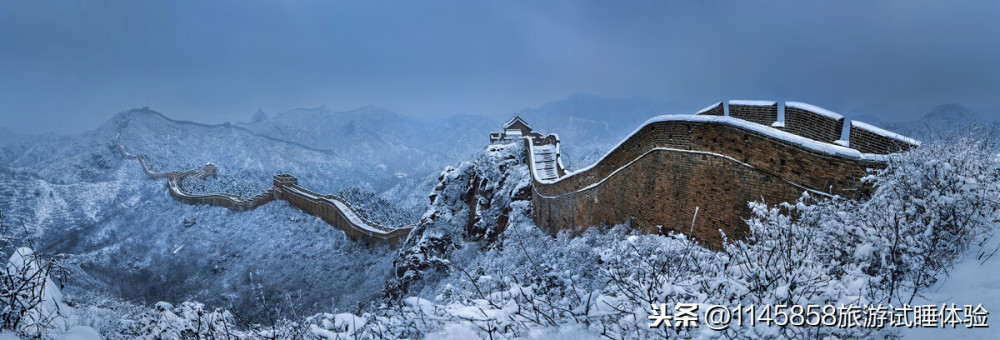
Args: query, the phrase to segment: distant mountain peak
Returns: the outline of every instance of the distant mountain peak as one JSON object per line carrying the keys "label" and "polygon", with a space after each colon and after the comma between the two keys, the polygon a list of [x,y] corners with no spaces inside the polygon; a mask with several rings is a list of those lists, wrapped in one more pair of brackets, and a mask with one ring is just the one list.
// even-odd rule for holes
{"label": "distant mountain peak", "polygon": [[155,117],[170,121],[171,119],[156,111],[151,109],[147,106],[139,108],[134,108],[123,111],[114,116],[105,123],[116,126],[125,122],[150,117]]}
{"label": "distant mountain peak", "polygon": [[258,109],[258,110],[252,117],[250,123],[254,123],[262,121],[267,119],[267,115],[266,114],[262,109]]}
{"label": "distant mountain peak", "polygon": [[946,104],[937,106],[924,116],[924,120],[942,121],[947,120],[956,120],[956,119],[972,121],[980,121],[980,115],[969,108],[963,105],[956,103]]}
{"label": "distant mountain peak", "polygon": [[123,112],[124,115],[148,114],[157,112],[151,109],[147,106],[142,106],[144,107],[137,108],[133,108],[126,110],[128,111]]}

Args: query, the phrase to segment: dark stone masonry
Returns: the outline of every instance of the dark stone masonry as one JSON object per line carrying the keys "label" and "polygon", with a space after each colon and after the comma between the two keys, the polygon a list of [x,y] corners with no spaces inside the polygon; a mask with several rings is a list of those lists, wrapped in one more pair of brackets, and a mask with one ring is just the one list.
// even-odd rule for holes
{"label": "dark stone masonry", "polygon": [[819,141],[828,142],[832,142],[840,140],[844,124],[844,116],[837,118],[803,109],[803,108],[786,106],[785,111],[784,130],[798,135]]}
{"label": "dark stone masonry", "polygon": [[725,108],[722,102],[719,102],[712,106],[708,107],[697,113],[698,115],[725,116]]}
{"label": "dark stone masonry", "polygon": [[[812,195],[863,198],[871,190],[859,180],[866,175],[866,169],[884,166],[877,158],[855,152],[884,154],[907,149],[915,144],[895,149],[882,147],[886,137],[870,132],[859,135],[864,144],[855,151],[831,143],[840,137],[843,119],[827,112],[819,113],[797,108],[786,112],[787,133],[770,127],[777,115],[777,104],[768,106],[730,105],[730,113],[765,126],[753,127],[734,119],[710,120],[698,116],[713,115],[713,108],[699,112],[696,119],[667,119],[647,124],[587,170],[573,173],[559,168],[560,178],[548,182],[533,177],[533,208],[536,225],[552,233],[562,230],[578,231],[593,226],[607,226],[629,222],[633,227],[653,233],[677,232],[691,235],[710,248],[720,248],[724,238],[736,239],[744,237],[748,227],[744,221],[751,213],[747,202],[762,200],[769,204],[794,201],[807,191]],[[804,144],[790,133],[815,140]],[[851,146],[856,143],[852,127]],[[533,143],[532,139],[525,138],[524,143]]]}
{"label": "dark stone masonry", "polygon": [[747,103],[743,101],[732,101],[729,105],[729,116],[731,117],[769,126],[778,120],[778,107],[777,103],[765,105],[755,104],[738,104],[741,103]]}
{"label": "dark stone masonry", "polygon": [[[917,146],[917,145],[907,138],[897,138],[890,136],[885,136],[886,133],[891,134],[893,133],[876,128],[872,129],[864,125],[853,122],[850,131],[849,145],[853,148],[866,153],[875,153],[882,154],[906,151]],[[879,129],[883,134],[877,132]]]}

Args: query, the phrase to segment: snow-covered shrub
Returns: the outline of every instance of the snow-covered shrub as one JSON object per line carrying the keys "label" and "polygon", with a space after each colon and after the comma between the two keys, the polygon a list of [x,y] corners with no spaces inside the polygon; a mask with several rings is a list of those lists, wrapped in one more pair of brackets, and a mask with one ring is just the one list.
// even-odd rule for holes
{"label": "snow-covered shrub", "polygon": [[368,220],[377,224],[388,227],[398,227],[406,225],[411,225],[419,219],[418,213],[414,211],[402,208],[395,204],[378,196],[377,194],[353,186],[340,190],[336,195],[344,199],[361,215]]}
{"label": "snow-covered shrub", "polygon": [[[642,308],[652,301],[674,302],[666,291],[694,289],[686,301],[726,305],[855,305],[908,303],[924,289],[943,277],[961,254],[970,247],[992,237],[1000,217],[1000,173],[994,147],[990,139],[962,138],[928,144],[917,150],[888,157],[888,167],[873,172],[866,180],[874,186],[871,197],[860,201],[805,195],[796,202],[769,206],[762,202],[750,203],[754,215],[747,221],[749,229],[746,239],[728,243],[722,253],[701,259],[688,255],[666,257],[672,264],[660,264],[652,270],[646,268],[670,248],[662,246],[635,252],[614,252],[620,256],[641,254],[611,269],[611,293],[636,308]],[[866,330],[861,328],[755,327],[726,330],[727,336],[749,337],[778,336],[797,338],[891,336],[888,330]],[[638,319],[636,328],[621,327],[620,337],[648,331],[641,313],[622,313],[615,317]],[[691,263],[686,274],[676,269]]]}
{"label": "snow-covered shrub", "polygon": [[19,238],[14,237],[2,220],[2,214],[0,214],[0,254],[10,254],[10,259],[0,269],[0,329],[14,332],[23,337],[40,338],[50,333],[66,331],[69,327],[68,316],[72,311],[62,302],[62,296],[58,286],[51,277],[59,267],[57,262],[44,259],[36,254],[30,247],[14,247]]}
{"label": "snow-covered shrub", "polygon": [[131,329],[133,335],[143,338],[168,339],[215,338],[230,338],[238,335],[234,322],[232,314],[227,311],[217,309],[209,311],[205,309],[203,304],[190,302],[185,302],[176,307],[166,302],[159,302],[155,304],[156,313],[136,320]]}
{"label": "snow-covered shrub", "polygon": [[110,296],[89,293],[79,299],[83,305],[78,311],[78,318],[81,323],[90,325],[110,340],[125,339],[286,339],[302,339],[307,330],[299,323],[286,319],[275,320],[268,325],[250,323],[239,315],[221,308],[208,309],[201,303],[188,301],[175,306],[166,302],[159,302],[150,307],[139,305]]}
{"label": "snow-covered shrub", "polygon": [[43,260],[27,247],[16,248],[0,274],[0,319],[3,323],[0,327],[7,330],[12,330],[25,337],[41,337],[47,334],[65,331],[69,328],[68,316],[71,311],[62,303],[62,296],[58,287],[50,276],[56,266],[56,262]]}
{"label": "snow-covered shrub", "polygon": [[[32,250],[33,242],[19,237],[13,237],[0,218],[0,254],[10,254],[10,258],[0,270],[0,323],[0,337],[11,335],[19,339],[100,339],[100,335],[92,328],[80,325],[74,309],[64,298],[59,286],[53,278],[53,274],[65,274],[59,262],[54,260],[46,260]],[[26,242],[27,247],[15,247],[15,243]]]}
{"label": "snow-covered shrub", "polygon": [[[610,338],[687,337],[764,338],[862,338],[898,336],[893,329],[748,325],[717,331],[706,328],[649,328],[650,304],[696,303],[703,307],[710,305],[858,305],[907,303],[929,285],[943,277],[960,254],[992,237],[1000,216],[1000,174],[993,144],[987,139],[961,139],[927,144],[909,153],[888,156],[888,166],[872,172],[866,180],[872,187],[869,197],[858,201],[807,193],[795,202],[773,205],[752,201],[746,239],[729,240],[722,251],[712,252],[682,235],[642,235],[621,226],[608,230],[591,230],[575,238],[562,234],[554,239],[535,228],[530,218],[530,205],[510,202],[509,220],[495,241],[479,248],[467,244],[435,255],[444,272],[435,285],[407,292],[409,296],[357,316],[367,322],[356,328],[335,327],[337,336],[376,338],[458,336],[489,338],[514,338],[567,327]],[[475,205],[467,206],[461,192],[475,186],[459,186],[454,195],[438,190],[451,208],[439,207],[428,214],[439,218],[422,234],[441,233],[481,243],[461,232],[463,218],[476,213]],[[439,189],[453,183],[472,183],[471,172],[451,169]],[[314,335],[331,328],[313,321]]]}
{"label": "snow-covered shrub", "polygon": [[474,254],[482,248],[489,248],[503,235],[508,227],[522,223],[534,224],[530,220],[530,179],[527,167],[525,149],[518,143],[490,145],[471,161],[461,163],[458,167],[448,167],[442,172],[434,189],[430,194],[431,203],[399,253],[395,263],[397,280],[389,284],[387,291],[389,296],[399,296],[409,290],[414,283],[426,285],[435,283],[429,277],[440,278],[446,275],[455,251]]}
{"label": "snow-covered shrub", "polygon": [[855,221],[866,235],[863,239],[861,253],[870,255],[862,261],[871,265],[865,270],[875,277],[878,288],[888,292],[887,301],[908,303],[924,288],[929,287],[952,267],[956,259],[974,242],[992,237],[995,225],[1000,219],[1000,161],[995,153],[996,143],[992,139],[961,137],[941,142],[930,143],[914,151],[890,156],[887,167],[874,173],[866,179],[876,187],[871,199],[862,204]]}
{"label": "snow-covered shrub", "polygon": [[246,198],[250,198],[272,188],[272,177],[259,171],[250,171],[241,169],[234,171],[228,171],[225,169],[219,169],[219,175],[215,177],[202,178],[186,177],[180,182],[181,189],[188,193],[197,194],[206,194],[223,193],[235,195]]}

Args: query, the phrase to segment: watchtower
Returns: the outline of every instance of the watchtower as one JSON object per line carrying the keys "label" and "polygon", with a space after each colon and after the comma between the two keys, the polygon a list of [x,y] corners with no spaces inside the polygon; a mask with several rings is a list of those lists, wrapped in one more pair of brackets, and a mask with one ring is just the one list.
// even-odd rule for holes
{"label": "watchtower", "polygon": [[533,132],[532,127],[525,122],[521,117],[516,115],[503,124],[503,132],[494,132],[490,134],[490,143],[501,142],[507,142],[517,140],[525,136],[535,138],[542,137],[538,132]]}
{"label": "watchtower", "polygon": [[282,187],[286,186],[297,185],[297,178],[290,174],[278,174],[273,176],[273,182],[275,187]]}

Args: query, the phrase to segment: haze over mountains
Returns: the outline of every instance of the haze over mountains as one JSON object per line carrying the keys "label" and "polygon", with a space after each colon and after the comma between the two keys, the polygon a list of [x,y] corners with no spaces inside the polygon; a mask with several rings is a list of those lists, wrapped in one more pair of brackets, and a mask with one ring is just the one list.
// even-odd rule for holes
{"label": "haze over mountains", "polygon": [[[442,166],[462,160],[485,145],[489,132],[498,130],[508,115],[497,117],[467,115],[436,119],[417,118],[375,106],[368,106],[340,113],[326,108],[297,109],[275,114],[256,113],[246,122],[231,124],[206,124],[174,120],[154,110],[134,110],[116,115],[97,129],[73,136],[39,135],[23,136],[11,131],[0,130],[0,159],[7,168],[34,168],[37,173],[55,182],[100,178],[98,173],[86,173],[86,166],[67,172],[56,168],[91,162],[115,162],[113,154],[106,154],[104,144],[118,136],[130,151],[149,154],[155,166],[164,170],[186,169],[210,162],[236,170],[262,172],[285,171],[305,174],[307,169],[320,168],[330,176],[317,184],[333,190],[351,183],[367,190],[382,192],[398,184],[404,178],[436,173]],[[584,94],[576,94],[558,101],[509,113],[520,115],[539,132],[559,134],[569,167],[581,167],[594,160],[647,119],[661,114],[684,114],[673,105],[645,98],[607,98]],[[919,138],[926,135],[927,126],[943,129],[960,129],[969,121],[987,125],[993,122],[961,104],[943,104],[920,116],[889,104],[867,104],[841,112],[849,119],[859,120]]]}
{"label": "haze over mountains", "polygon": [[958,132],[966,132],[973,127],[979,127],[989,129],[998,127],[998,121],[989,119],[984,115],[966,106],[956,103],[938,105],[928,112],[921,114],[914,114],[897,107],[886,104],[874,104],[853,109],[848,118],[870,123],[888,130],[922,140],[937,138],[941,133]]}
{"label": "haze over mountains", "polygon": [[412,172],[422,172],[433,169],[437,170],[443,162],[450,162],[470,154],[482,146],[483,137],[496,127],[498,123],[481,117],[459,116],[443,119],[423,120],[393,112],[386,109],[373,106],[367,106],[352,111],[334,112],[324,107],[312,109],[297,109],[271,116],[257,116],[249,123],[238,124],[260,135],[291,141],[328,151],[330,154],[356,162],[367,162],[401,177],[407,176]]}
{"label": "haze over mountains", "polygon": [[[43,254],[63,254],[74,277],[68,291],[105,291],[137,301],[179,301],[194,299],[216,305],[241,305],[253,297],[246,284],[251,272],[260,281],[278,282],[269,288],[278,293],[293,293],[300,304],[318,308],[347,308],[378,294],[378,287],[369,285],[365,290],[331,290],[324,280],[336,276],[348,283],[378,281],[392,274],[391,252],[386,249],[362,249],[335,230],[284,203],[275,202],[252,212],[238,213],[215,207],[186,205],[170,198],[162,182],[146,179],[137,162],[123,159],[111,142],[117,141],[130,152],[146,154],[157,171],[183,170],[214,162],[220,169],[214,188],[249,194],[269,187],[273,173],[294,173],[304,187],[333,195],[349,188],[355,198],[378,197],[399,207],[389,219],[412,223],[425,211],[429,195],[444,167],[458,165],[487,145],[489,132],[499,130],[502,120],[481,116],[459,116],[431,120],[416,118],[371,105],[354,110],[337,112],[324,108],[298,109],[276,114],[257,113],[243,123],[215,124],[179,121],[147,108],[120,113],[96,129],[74,136],[0,134],[0,206],[5,222],[22,220]],[[651,116],[678,112],[666,104],[643,98],[614,99],[578,94],[556,102],[516,112],[541,133],[559,133],[569,168],[587,166]],[[896,122],[846,114],[849,119],[858,119],[920,138],[927,127],[962,129],[966,120],[985,121],[962,105],[944,105],[911,122]],[[386,202],[359,202],[362,205],[386,207]],[[296,275],[305,268],[318,268],[307,275]]]}
{"label": "haze over mountains", "polygon": [[[5,222],[23,222],[43,254],[62,254],[73,277],[67,292],[100,291],[138,301],[180,301],[193,299],[219,306],[243,304],[253,300],[247,284],[251,273],[258,281],[274,283],[268,289],[295,295],[297,303],[307,306],[345,308],[371,298],[380,287],[371,284],[364,290],[330,290],[323,278],[340,277],[345,282],[381,281],[392,270],[391,255],[384,249],[362,250],[342,234],[285,203],[273,203],[252,212],[238,213],[215,207],[186,205],[170,198],[162,182],[145,178],[137,161],[123,159],[113,143],[119,142],[127,151],[146,155],[157,171],[185,170],[211,162],[219,167],[219,176],[212,187],[241,194],[266,189],[274,173],[294,173],[303,186],[323,193],[337,194],[348,188],[373,193],[401,207],[395,219],[413,223],[427,205],[428,197],[444,167],[457,165],[487,145],[489,132],[498,130],[502,121],[480,116],[458,116],[427,121],[371,106],[344,112],[334,112],[325,108],[293,110],[277,114],[257,114],[245,123],[212,124],[175,120],[152,109],[137,109],[117,114],[96,129],[73,136],[4,134],[0,141],[0,205]],[[540,131],[561,133],[574,148],[598,155],[650,116],[661,114],[654,101],[639,99],[606,99],[582,94],[522,113]],[[318,268],[307,275],[295,275],[294,270]],[[355,202],[362,206],[384,206],[383,202]]]}
{"label": "haze over mountains", "polygon": [[[147,154],[154,168],[161,171],[190,169],[210,162],[219,165],[219,184],[247,186],[232,192],[250,192],[267,187],[273,174],[284,172],[296,174],[304,186],[326,193],[336,193],[351,186],[373,193],[417,214],[423,207],[441,169],[457,164],[486,145],[489,132],[499,130],[502,120],[484,116],[457,116],[433,120],[417,118],[374,106],[367,106],[355,110],[335,112],[326,108],[298,109],[276,114],[256,113],[243,123],[207,124],[174,120],[153,110],[138,109],[118,114],[96,129],[74,136],[40,135],[21,135],[8,131],[0,132],[0,168],[18,178],[32,178],[47,185],[67,185],[113,181],[123,164],[121,157],[109,143],[117,138],[130,152]],[[565,163],[570,169],[588,166],[644,121],[656,115],[681,112],[664,103],[644,98],[605,98],[592,95],[576,94],[562,100],[516,112],[538,131],[560,134]],[[873,104],[846,111],[845,116],[920,139],[933,138],[933,131],[966,130],[970,121],[988,127],[996,124],[964,106],[957,104],[942,105],[915,119],[899,120],[892,117],[915,117],[891,105]],[[12,199],[0,204],[6,215],[27,217],[37,215]],[[28,223],[32,228],[45,229],[44,223]],[[31,217],[26,222],[41,222],[40,218]],[[69,208],[64,214],[71,217],[75,212]]]}
{"label": "haze over mountains", "polygon": [[[0,160],[8,169],[21,169],[55,183],[99,180],[118,165],[118,157],[105,146],[117,136],[130,151],[147,154],[159,170],[187,169],[211,162],[221,166],[223,176],[239,171],[265,181],[275,172],[292,172],[304,179],[304,183],[317,189],[334,192],[349,185],[378,193],[417,190],[415,183],[424,183],[419,196],[429,189],[428,176],[433,178],[442,167],[462,160],[485,145],[489,132],[498,130],[502,121],[509,117],[459,116],[437,119],[417,118],[375,106],[367,106],[355,110],[336,112],[327,108],[297,109],[275,114],[256,113],[245,122],[213,125],[174,120],[153,110],[134,110],[116,115],[97,129],[74,136],[37,135],[22,136],[10,131],[0,131]],[[673,105],[645,98],[607,98],[584,94],[576,94],[562,100],[512,113],[520,115],[539,132],[559,134],[566,162],[571,169],[589,165],[644,121],[656,115],[683,113]],[[965,128],[969,121],[987,125],[992,122],[961,104],[942,105],[923,115],[917,115],[888,104],[869,104],[846,110],[845,116],[918,138],[929,138],[928,127],[948,130]],[[400,201],[423,199],[412,197]]]}

